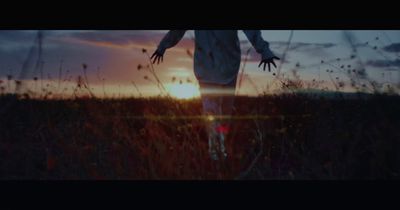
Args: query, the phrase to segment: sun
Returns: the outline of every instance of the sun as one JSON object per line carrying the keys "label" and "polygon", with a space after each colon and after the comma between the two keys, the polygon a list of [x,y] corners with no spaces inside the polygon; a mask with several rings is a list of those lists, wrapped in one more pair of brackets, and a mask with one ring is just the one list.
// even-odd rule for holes
{"label": "sun", "polygon": [[200,96],[200,93],[198,87],[193,84],[171,84],[167,86],[167,89],[171,96],[172,96],[178,99],[190,99],[195,98]]}

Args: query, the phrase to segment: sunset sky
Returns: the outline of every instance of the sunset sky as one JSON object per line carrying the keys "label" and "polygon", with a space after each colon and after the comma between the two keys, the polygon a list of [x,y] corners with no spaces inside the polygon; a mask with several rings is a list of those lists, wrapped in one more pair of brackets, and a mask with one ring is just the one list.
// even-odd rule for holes
{"label": "sunset sky", "polygon": [[[83,64],[87,65],[86,70],[89,84],[95,94],[99,96],[138,96],[139,92],[144,96],[152,96],[160,94],[154,79],[150,73],[144,68],[137,69],[139,65],[145,67],[149,63],[147,55],[142,52],[144,48],[151,55],[160,41],[167,31],[163,30],[99,31],[93,30],[75,31],[56,30],[52,31],[42,31],[43,35],[42,43],[43,79],[50,89],[55,93],[70,93],[76,85],[77,75],[83,75]],[[336,31],[295,30],[284,61],[279,63],[282,67],[281,72],[288,76],[292,75],[290,71],[296,68],[301,79],[308,81],[323,81],[322,85],[332,89],[331,78],[340,80],[347,84],[350,80],[344,74],[336,71],[330,75],[325,70],[339,68],[344,65],[346,70],[356,68],[354,59],[349,59],[354,53],[365,64],[366,76],[381,83],[399,84],[400,76],[400,31]],[[34,77],[41,78],[40,71],[35,66],[37,62],[39,53],[38,47],[34,43],[38,31],[18,31],[2,30],[0,34],[0,86],[4,87],[3,91],[7,92],[12,84],[7,84],[7,76],[12,75],[14,79],[27,80],[27,88],[32,91],[40,90],[38,82],[32,81]],[[185,90],[195,93],[197,82],[193,73],[193,60],[186,51],[193,53],[194,39],[194,32],[189,29],[179,44],[174,48],[168,50],[164,57],[164,63],[156,67],[155,71],[168,90],[175,93]],[[261,57],[252,49],[245,69],[242,86],[238,94],[245,94],[254,95],[257,91],[262,92],[273,81],[273,72],[263,71],[257,67]],[[272,50],[277,55],[281,57],[288,46],[288,41],[291,31],[287,30],[262,30],[263,39],[269,42]],[[251,46],[242,31],[238,30],[243,58]],[[354,52],[349,40],[358,51]],[[183,96],[191,93],[178,93]],[[26,67],[21,75],[24,63]],[[31,47],[33,52],[28,57]],[[343,90],[351,91],[349,87]],[[335,60],[340,57],[340,61]]]}

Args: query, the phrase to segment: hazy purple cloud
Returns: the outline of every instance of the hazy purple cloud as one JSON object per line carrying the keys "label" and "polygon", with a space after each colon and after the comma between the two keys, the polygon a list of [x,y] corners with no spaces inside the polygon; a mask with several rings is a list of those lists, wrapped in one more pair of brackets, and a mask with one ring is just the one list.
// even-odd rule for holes
{"label": "hazy purple cloud", "polygon": [[[77,32],[66,35],[64,38],[67,38],[78,41],[81,41],[85,43],[90,44],[102,46],[119,47],[138,47],[136,48],[145,47],[156,47],[163,37],[164,37],[165,33],[160,32],[156,31],[90,31],[86,32]],[[177,47],[181,48],[190,49],[193,45],[193,41],[189,38],[184,37],[180,42]]]}
{"label": "hazy purple cloud", "polygon": [[[294,53],[292,52],[306,54],[313,56],[319,56],[323,54],[327,54],[327,49],[337,46],[336,44],[330,43],[314,43],[294,42],[296,43],[291,43],[289,48],[288,51],[290,53]],[[260,56],[251,45],[251,43],[247,41],[243,41],[241,42],[242,46],[242,53],[245,54],[250,47],[251,49],[248,59],[248,62],[259,62],[261,57]],[[286,42],[270,42],[270,46],[272,51],[279,57],[287,47],[288,43]],[[287,60],[283,61],[286,63],[291,63]]]}
{"label": "hazy purple cloud", "polygon": [[0,42],[6,43],[7,42],[21,42],[21,41],[25,42],[31,39],[36,35],[36,31],[31,31],[13,30],[4,30],[0,32]]}
{"label": "hazy purple cloud", "polygon": [[367,65],[375,67],[385,68],[388,67],[400,67],[400,59],[396,59],[394,60],[371,60],[367,61]]}
{"label": "hazy purple cloud", "polygon": [[67,35],[67,37],[73,38],[84,41],[90,42],[95,44],[98,43],[107,43],[113,45],[121,46],[125,46],[134,43],[150,43],[153,41],[160,39],[163,35],[159,33],[155,32],[137,31],[89,31],[87,32],[77,32]]}
{"label": "hazy purple cloud", "polygon": [[390,45],[384,47],[383,49],[388,52],[400,52],[400,43],[394,43]]}

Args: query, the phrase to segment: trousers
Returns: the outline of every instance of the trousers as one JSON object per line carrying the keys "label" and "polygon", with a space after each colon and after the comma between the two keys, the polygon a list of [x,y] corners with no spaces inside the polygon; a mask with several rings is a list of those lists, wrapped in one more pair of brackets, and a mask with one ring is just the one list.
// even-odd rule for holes
{"label": "trousers", "polygon": [[209,139],[208,138],[210,157],[214,160],[225,159],[227,155],[225,147],[225,141],[227,133],[229,133],[230,125],[230,117],[233,111],[234,107],[234,100],[236,85],[236,79],[228,84],[220,85],[222,84],[214,84],[199,82],[201,98],[202,102],[203,110],[203,114],[210,116],[207,124],[207,128]]}

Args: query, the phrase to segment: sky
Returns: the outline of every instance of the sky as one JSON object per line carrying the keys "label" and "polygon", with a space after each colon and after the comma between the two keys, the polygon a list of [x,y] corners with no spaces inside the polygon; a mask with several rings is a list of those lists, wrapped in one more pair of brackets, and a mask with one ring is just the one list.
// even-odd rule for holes
{"label": "sky", "polygon": [[[37,94],[51,91],[53,95],[71,96],[76,91],[85,92],[84,88],[77,89],[79,75],[88,85],[90,90],[97,96],[113,97],[124,96],[156,96],[164,93],[156,84],[156,80],[147,67],[149,63],[148,55],[152,54],[167,30],[128,30],[124,31],[86,30],[65,30],[41,31],[41,44],[37,41],[38,31],[32,30],[1,30],[0,35],[0,86],[2,93],[15,91],[14,83],[8,81],[8,76],[24,82],[25,90]],[[270,43],[271,50],[279,57],[284,58],[278,63],[279,75],[276,69],[270,72],[261,70],[258,66],[260,58],[247,40],[242,31],[238,30],[242,50],[241,83],[236,94],[250,95],[279,90],[282,80],[298,78],[309,86],[318,83],[318,88],[334,89],[339,86],[341,91],[354,91],[351,85],[352,79],[368,86],[368,81],[376,81],[382,90],[389,85],[398,85],[400,81],[400,30],[347,31],[333,30],[262,30],[262,37]],[[194,42],[194,31],[189,29],[178,45],[166,51],[163,64],[154,66],[156,74],[169,92],[181,97],[197,96],[197,81],[193,72],[193,60],[190,55],[193,54]],[[356,77],[352,77],[353,70],[361,73]],[[246,54],[249,48],[251,53]]]}

